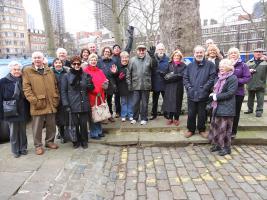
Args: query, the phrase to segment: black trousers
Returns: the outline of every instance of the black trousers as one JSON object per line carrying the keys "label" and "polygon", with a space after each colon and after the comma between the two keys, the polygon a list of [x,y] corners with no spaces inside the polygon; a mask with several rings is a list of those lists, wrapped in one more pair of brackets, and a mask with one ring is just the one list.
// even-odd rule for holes
{"label": "black trousers", "polygon": [[109,112],[110,110],[111,115],[113,115],[112,104],[112,100],[113,94],[109,95],[108,93],[107,95],[107,103],[109,107]]}
{"label": "black trousers", "polygon": [[240,113],[242,105],[244,98],[244,96],[236,95],[236,116],[234,118],[232,131],[232,135],[236,135],[237,134],[237,130],[240,117]]}
{"label": "black trousers", "polygon": [[74,124],[76,127],[76,132],[78,141],[77,142],[82,144],[82,145],[87,143],[88,141],[88,129],[87,125],[89,117],[87,112],[84,112],[80,113],[72,113],[72,120]]}
{"label": "black trousers", "polygon": [[157,117],[158,107],[158,100],[161,93],[162,98],[164,98],[164,96],[165,92],[163,91],[157,91],[159,92],[153,91],[152,96],[152,116],[153,116]]}
{"label": "black trousers", "polygon": [[117,91],[117,93],[115,93],[115,105],[116,113],[120,115],[121,113],[121,106],[120,99],[120,95]]}
{"label": "black trousers", "polygon": [[149,90],[135,90],[137,91],[133,91],[133,118],[137,121],[139,118],[139,113],[141,116],[141,120],[149,121],[148,120],[147,116],[148,114],[148,108],[149,94]]}
{"label": "black trousers", "polygon": [[[199,132],[202,132],[206,130],[205,124],[206,118],[206,111],[205,109],[206,105],[206,101],[195,102],[188,99],[188,114],[187,127],[189,131],[194,133],[196,129],[197,128]],[[197,127],[196,124],[196,117],[198,118],[197,123]]]}

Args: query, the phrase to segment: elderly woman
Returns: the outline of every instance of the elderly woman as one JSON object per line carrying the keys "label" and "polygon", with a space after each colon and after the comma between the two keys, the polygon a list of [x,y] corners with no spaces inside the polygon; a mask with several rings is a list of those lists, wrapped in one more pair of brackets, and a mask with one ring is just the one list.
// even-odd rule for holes
{"label": "elderly woman", "polygon": [[207,49],[206,58],[208,60],[214,63],[216,67],[216,73],[220,72],[219,71],[219,63],[222,59],[223,58],[218,47],[214,44],[210,44]]}
{"label": "elderly woman", "polygon": [[210,98],[213,100],[211,106],[212,104],[212,113],[213,117],[212,118],[211,125],[209,133],[209,139],[213,145],[210,150],[213,152],[215,151],[219,151],[218,155],[223,156],[231,153],[231,139],[232,129],[234,117],[236,114],[235,109],[236,105],[235,100],[235,96],[238,86],[238,80],[234,73],[234,68],[232,65],[232,61],[228,59],[223,59],[219,65],[219,69],[218,78],[215,79],[215,84],[213,89],[213,93],[210,94]]}
{"label": "elderly woman", "polygon": [[[111,115],[113,115],[112,105],[112,101],[113,95],[117,89],[116,82],[115,80],[117,75],[118,70],[114,60],[112,58],[112,49],[109,47],[104,47],[102,50],[102,54],[101,59],[99,59],[97,64],[100,69],[102,70],[109,81],[109,85],[107,90],[106,91],[107,97],[107,101]],[[115,122],[114,118],[112,117],[108,119],[111,122]]]}
{"label": "elderly woman", "polygon": [[[22,73],[22,68],[21,64],[15,61],[11,61],[8,66],[10,69],[10,73],[5,77],[0,80],[0,119],[3,119],[8,122],[10,131],[10,136],[11,150],[15,158],[17,158],[21,155],[27,155],[27,144],[26,127],[26,123],[29,118],[29,105],[23,93],[22,86],[22,81],[21,77]],[[5,109],[5,105],[9,100],[14,100],[16,104],[16,111],[13,113],[9,112]]]}
{"label": "elderly woman", "polygon": [[90,54],[90,52],[88,48],[83,48],[81,51],[80,55],[82,62],[81,66],[82,68],[86,67],[89,63],[88,59]]}
{"label": "elderly woman", "polygon": [[88,97],[88,92],[94,89],[91,76],[83,72],[81,65],[81,58],[78,56],[74,56],[71,60],[71,67],[70,71],[66,74],[64,76],[61,83],[61,91],[62,103],[66,111],[71,113],[72,121],[76,128],[77,141],[73,142],[73,148],[78,148],[81,144],[82,148],[88,148],[88,130],[87,125],[90,108]]}
{"label": "elderly woman", "polygon": [[169,125],[173,124],[177,126],[179,125],[179,117],[181,113],[182,104],[184,91],[183,78],[183,74],[186,67],[186,65],[182,62],[183,56],[180,50],[175,50],[172,54],[170,58],[170,62],[164,77],[165,81],[165,93],[163,101],[163,111],[167,113],[169,113],[167,118],[168,118],[167,124]]}
{"label": "elderly woman", "polygon": [[228,50],[228,59],[229,59],[233,62],[234,70],[234,74],[238,79],[238,88],[236,92],[236,114],[234,118],[233,126],[232,131],[232,136],[233,138],[236,136],[237,132],[238,122],[239,124],[240,113],[241,109],[245,94],[244,87],[245,84],[249,82],[251,78],[251,74],[249,70],[249,67],[242,61],[240,57],[240,53],[238,49],[234,47]]}
{"label": "elderly woman", "polygon": [[126,80],[126,76],[128,72],[129,57],[129,53],[126,51],[124,51],[120,53],[120,69],[118,73],[119,74],[117,78],[118,88],[120,98],[121,108],[121,118],[122,122],[125,122],[127,117],[131,122],[133,120],[133,116],[132,99],[132,91],[131,93],[128,89],[128,84]]}
{"label": "elderly woman", "polygon": [[[90,102],[91,109],[95,104],[95,101],[97,97],[97,96],[101,96],[104,101],[105,97],[105,89],[107,81],[108,81],[104,73],[101,69],[99,69],[97,65],[98,57],[96,54],[92,53],[89,57],[89,64],[85,69],[84,67],[84,72],[88,74],[92,77],[92,79],[94,86],[94,90],[88,93],[88,97]],[[94,123],[91,119],[90,122],[90,137],[93,139],[97,139],[97,140],[104,136],[102,129],[101,122],[98,122]],[[98,105],[102,102],[98,101]]]}
{"label": "elderly woman", "polygon": [[[57,108],[56,119],[56,124],[58,128],[58,133],[59,133],[57,137],[60,138],[61,143],[65,143],[66,141],[64,138],[64,128],[66,124],[67,115],[64,108],[62,104],[62,97],[61,97]],[[51,69],[54,73],[57,80],[57,84],[59,92],[61,93],[61,89],[60,91],[61,85],[61,81],[68,70],[67,68],[63,66],[63,62],[58,58],[57,58],[53,60]]]}

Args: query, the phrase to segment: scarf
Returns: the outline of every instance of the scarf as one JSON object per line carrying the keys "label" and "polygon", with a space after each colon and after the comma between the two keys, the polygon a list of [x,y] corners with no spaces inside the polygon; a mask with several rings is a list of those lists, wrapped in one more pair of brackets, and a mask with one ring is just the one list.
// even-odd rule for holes
{"label": "scarf", "polygon": [[5,77],[9,80],[13,82],[15,82],[14,94],[13,94],[12,98],[16,99],[14,100],[18,100],[21,98],[19,97],[24,97],[24,96],[22,88],[22,78],[20,77],[15,77],[10,73]]}
{"label": "scarf", "polygon": [[70,70],[71,73],[75,75],[75,76],[71,84],[70,85],[76,88],[78,88],[80,86],[80,82],[82,78],[82,74],[83,72],[81,67],[79,70],[76,70],[72,68]]}
{"label": "scarf", "polygon": [[181,62],[179,61],[173,61],[174,64],[177,65],[181,64]]}
{"label": "scarf", "polygon": [[[221,93],[222,90],[224,85],[225,85],[226,81],[227,78],[233,74],[233,72],[231,71],[223,74],[221,74],[219,72],[218,77],[219,79],[218,80],[214,86],[213,93],[217,94],[216,95],[220,93]],[[212,106],[215,110],[217,107],[217,101],[213,101],[212,104]]]}

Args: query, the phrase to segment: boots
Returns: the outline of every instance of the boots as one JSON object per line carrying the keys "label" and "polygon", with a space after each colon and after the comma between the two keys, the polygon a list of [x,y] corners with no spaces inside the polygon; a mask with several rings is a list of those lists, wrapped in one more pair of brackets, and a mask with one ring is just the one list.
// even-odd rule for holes
{"label": "boots", "polygon": [[221,149],[221,147],[217,145],[213,145],[210,149],[211,153],[212,152],[220,151]]}
{"label": "boots", "polygon": [[64,136],[64,132],[65,128],[64,130],[65,127],[63,126],[59,126],[58,128],[60,137],[60,141],[62,144],[66,143],[65,137]]}

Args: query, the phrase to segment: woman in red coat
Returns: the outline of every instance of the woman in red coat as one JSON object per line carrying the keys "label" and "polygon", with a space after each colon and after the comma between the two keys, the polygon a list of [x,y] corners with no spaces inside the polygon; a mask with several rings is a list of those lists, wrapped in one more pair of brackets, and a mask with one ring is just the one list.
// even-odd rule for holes
{"label": "woman in red coat", "polygon": [[[88,96],[90,103],[91,108],[95,105],[95,101],[97,96],[101,96],[104,101],[105,99],[105,92],[104,90],[107,85],[107,81],[108,81],[105,75],[102,70],[97,67],[98,56],[96,54],[92,53],[89,57],[89,64],[88,66],[84,68],[84,72],[91,75],[94,86],[94,90],[89,92],[88,91]],[[90,137],[93,139],[100,139],[100,137],[104,137],[104,135],[102,131],[101,122],[94,123],[91,119],[90,124]],[[98,99],[98,105],[101,103]]]}

